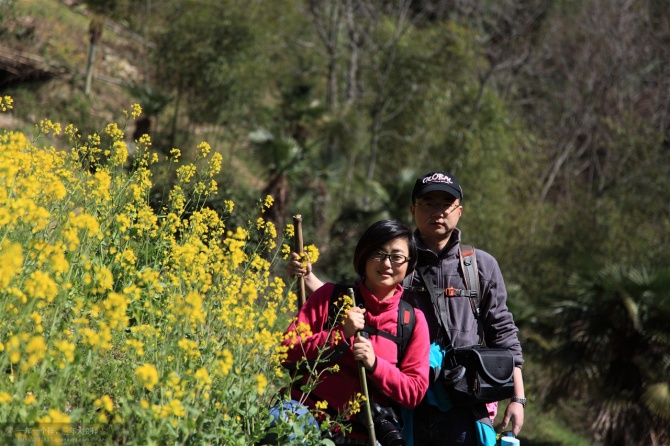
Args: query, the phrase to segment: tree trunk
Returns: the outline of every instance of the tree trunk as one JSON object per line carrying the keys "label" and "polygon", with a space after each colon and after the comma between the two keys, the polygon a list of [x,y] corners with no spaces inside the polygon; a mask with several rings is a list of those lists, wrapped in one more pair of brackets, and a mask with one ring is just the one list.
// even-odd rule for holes
{"label": "tree trunk", "polygon": [[[339,2],[324,2],[317,0],[310,1],[310,11],[312,18],[312,22],[318,35],[325,47],[328,59],[327,64],[328,69],[327,78],[326,105],[329,110],[336,110],[338,106],[337,59],[337,48],[341,16],[340,6]],[[324,4],[326,9],[324,12]]]}
{"label": "tree trunk", "polygon": [[354,6],[352,0],[347,0],[345,6],[346,21],[349,37],[349,57],[347,81],[346,104],[349,108],[358,99],[359,95],[358,81],[361,40],[361,34],[356,25],[356,21],[354,11]]}
{"label": "tree trunk", "polygon": [[94,68],[94,62],[99,40],[102,36],[104,21],[101,17],[94,17],[91,21],[89,27],[89,34],[90,44],[87,64],[85,85],[84,92],[86,96],[90,95],[92,81]]}

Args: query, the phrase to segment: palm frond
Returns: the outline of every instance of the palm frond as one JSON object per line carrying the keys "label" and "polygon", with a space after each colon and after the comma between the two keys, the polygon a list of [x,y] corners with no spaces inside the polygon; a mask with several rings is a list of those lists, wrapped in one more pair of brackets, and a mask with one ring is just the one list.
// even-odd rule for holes
{"label": "palm frond", "polygon": [[645,391],[642,397],[643,402],[650,412],[670,422],[670,385],[666,382],[651,384]]}

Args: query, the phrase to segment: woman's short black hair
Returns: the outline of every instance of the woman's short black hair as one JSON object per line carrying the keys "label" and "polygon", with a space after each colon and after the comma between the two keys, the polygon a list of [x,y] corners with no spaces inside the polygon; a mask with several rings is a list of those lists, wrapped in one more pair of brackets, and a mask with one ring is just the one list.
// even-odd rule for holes
{"label": "woman's short black hair", "polygon": [[360,277],[365,277],[366,262],[372,253],[380,250],[383,245],[392,240],[399,238],[405,239],[408,244],[408,250],[410,259],[408,263],[407,275],[411,274],[414,270],[417,259],[417,248],[415,238],[410,228],[400,222],[393,220],[380,220],[370,226],[364,233],[359,240],[355,249],[353,261],[355,270]]}

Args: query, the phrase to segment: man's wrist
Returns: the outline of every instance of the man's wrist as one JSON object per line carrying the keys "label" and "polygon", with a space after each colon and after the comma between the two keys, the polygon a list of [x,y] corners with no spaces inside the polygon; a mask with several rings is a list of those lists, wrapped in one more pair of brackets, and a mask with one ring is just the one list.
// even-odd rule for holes
{"label": "man's wrist", "polygon": [[525,407],[527,403],[527,398],[512,397],[511,400],[512,403],[517,403],[521,404],[525,409]]}

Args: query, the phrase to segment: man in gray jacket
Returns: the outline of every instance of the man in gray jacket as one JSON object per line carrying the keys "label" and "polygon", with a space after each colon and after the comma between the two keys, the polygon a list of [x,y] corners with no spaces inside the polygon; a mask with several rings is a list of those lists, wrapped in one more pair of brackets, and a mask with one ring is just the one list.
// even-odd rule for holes
{"label": "man in gray jacket", "polygon": [[[459,249],[462,234],[456,227],[463,211],[463,192],[457,180],[447,172],[431,172],[417,179],[413,190],[410,210],[415,222],[419,252],[417,268],[427,272],[435,289],[467,289],[460,266]],[[518,435],[524,421],[525,396],[521,368],[523,361],[518,332],[506,303],[507,295],[501,271],[495,257],[477,248],[476,253],[481,295],[479,320],[486,346],[507,348],[512,351],[516,366],[514,372],[514,396],[506,408],[501,427],[505,430],[511,420],[513,435]],[[480,407],[453,407],[439,395],[442,382],[435,382],[414,414],[412,426],[414,445],[477,445],[485,430],[476,427],[476,422],[489,422],[496,416],[497,404]],[[404,297],[424,312],[428,323],[433,347],[444,347],[449,338],[455,348],[479,343],[480,335],[478,321],[467,297],[446,297],[448,327],[444,327],[423,282],[425,278],[415,273]],[[303,276],[308,294],[321,286],[323,282],[312,272],[311,263],[303,268],[295,252],[287,268],[290,274]]]}

